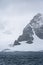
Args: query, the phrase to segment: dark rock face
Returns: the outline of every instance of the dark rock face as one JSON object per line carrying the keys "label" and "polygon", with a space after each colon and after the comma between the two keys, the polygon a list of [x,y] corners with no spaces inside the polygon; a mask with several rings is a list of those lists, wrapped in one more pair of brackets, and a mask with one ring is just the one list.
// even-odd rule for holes
{"label": "dark rock face", "polygon": [[30,39],[34,37],[32,37],[33,33],[32,29],[29,25],[27,28],[24,28],[23,33],[20,37],[19,35],[18,41],[21,42],[22,41],[26,41],[30,40],[30,41],[34,39]]}
{"label": "dark rock face", "polygon": [[35,32],[37,36],[41,39],[43,39],[43,26],[42,26],[35,31]]}
{"label": "dark rock face", "polygon": [[33,35],[34,34],[30,25],[29,25],[25,27],[23,31],[23,34],[19,36],[18,40],[17,38],[17,43],[15,40],[14,45],[19,45],[19,42],[26,41],[26,43],[31,44],[33,43],[33,38],[34,40]]}
{"label": "dark rock face", "polygon": [[14,45],[20,45],[20,43],[16,40],[15,39]]}
{"label": "dark rock face", "polygon": [[25,41],[27,42],[25,43],[32,44],[34,39],[33,37],[34,33],[32,32],[35,32],[36,36],[40,38],[41,39],[43,39],[43,18],[42,14],[38,13],[39,14],[35,15],[28,25],[26,25],[26,26],[23,30],[23,34],[19,36],[19,37],[14,43],[14,45],[20,45],[20,43],[18,42]]}

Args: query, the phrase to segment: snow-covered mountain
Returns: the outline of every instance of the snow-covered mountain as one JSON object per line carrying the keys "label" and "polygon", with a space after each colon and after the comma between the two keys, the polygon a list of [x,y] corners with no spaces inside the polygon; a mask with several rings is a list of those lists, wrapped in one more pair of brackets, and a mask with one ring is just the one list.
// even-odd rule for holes
{"label": "snow-covered mountain", "polygon": [[[22,36],[21,34],[17,40],[15,40],[15,41],[11,48],[10,47],[10,51],[18,51],[16,50],[21,51],[38,51],[43,50],[43,15],[39,13],[38,14],[34,16],[32,20],[31,20],[29,24],[27,24],[25,28],[23,30]],[[8,51],[7,49],[6,51]],[[26,45],[26,43],[27,43],[27,44]]]}
{"label": "snow-covered mountain", "polygon": [[[31,20],[29,24],[27,24],[25,28],[23,30],[23,34],[19,36],[19,37],[14,43],[14,45],[20,45],[20,42],[25,41],[27,42],[25,43],[32,44],[34,40],[34,34],[41,40],[43,40],[43,15],[39,13],[38,14],[34,16],[32,20]],[[36,38],[36,40],[37,40],[37,39]],[[43,42],[42,41],[42,43],[43,43]]]}

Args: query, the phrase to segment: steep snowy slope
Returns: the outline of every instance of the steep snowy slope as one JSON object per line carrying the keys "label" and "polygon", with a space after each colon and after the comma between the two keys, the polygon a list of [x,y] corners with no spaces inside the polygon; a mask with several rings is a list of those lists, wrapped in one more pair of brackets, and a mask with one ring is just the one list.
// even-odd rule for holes
{"label": "steep snowy slope", "polygon": [[33,43],[31,44],[26,44],[26,41],[19,42],[22,44],[18,45],[17,45],[13,47],[9,48],[9,50],[3,50],[3,52],[6,52],[11,51],[9,52],[18,51],[38,51],[43,50],[43,40],[39,38],[34,34],[33,38],[34,37]]}

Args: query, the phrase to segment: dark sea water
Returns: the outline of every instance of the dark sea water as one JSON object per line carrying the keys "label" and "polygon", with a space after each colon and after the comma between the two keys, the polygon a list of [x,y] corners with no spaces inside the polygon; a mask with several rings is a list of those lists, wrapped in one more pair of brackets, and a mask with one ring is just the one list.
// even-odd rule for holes
{"label": "dark sea water", "polygon": [[43,52],[0,52],[0,65],[43,65]]}

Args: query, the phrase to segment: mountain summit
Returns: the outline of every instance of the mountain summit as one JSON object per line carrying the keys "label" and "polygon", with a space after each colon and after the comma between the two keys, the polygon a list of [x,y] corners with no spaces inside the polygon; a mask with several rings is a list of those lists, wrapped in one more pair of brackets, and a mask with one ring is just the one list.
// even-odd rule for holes
{"label": "mountain summit", "polygon": [[19,36],[20,37],[16,40],[15,41],[13,46],[16,45],[20,45],[20,42],[25,41],[27,42],[25,43],[32,44],[34,40],[34,33],[39,39],[43,40],[43,15],[41,13],[37,13],[39,14],[36,14],[30,22],[30,23],[26,25],[26,26],[23,30],[23,34]]}

